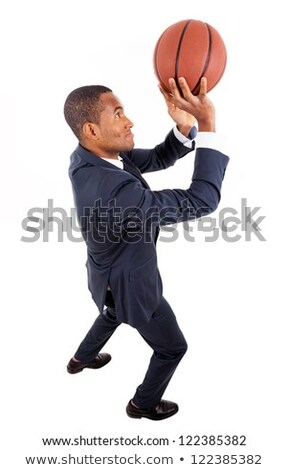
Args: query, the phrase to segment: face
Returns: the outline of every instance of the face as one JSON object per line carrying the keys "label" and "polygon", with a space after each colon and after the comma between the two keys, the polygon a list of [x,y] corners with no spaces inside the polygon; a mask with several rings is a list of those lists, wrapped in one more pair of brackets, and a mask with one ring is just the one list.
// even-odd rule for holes
{"label": "face", "polygon": [[100,116],[100,123],[96,126],[97,140],[95,143],[97,143],[98,151],[99,156],[114,157],[118,155],[120,151],[130,151],[134,146],[134,136],[131,130],[133,123],[125,116],[123,106],[117,97],[112,93],[104,93],[101,98],[104,108]]}

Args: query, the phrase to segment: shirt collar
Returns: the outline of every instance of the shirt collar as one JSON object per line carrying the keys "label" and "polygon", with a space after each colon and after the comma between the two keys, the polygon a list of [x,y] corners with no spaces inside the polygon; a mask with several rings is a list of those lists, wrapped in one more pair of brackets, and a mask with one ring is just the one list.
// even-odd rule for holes
{"label": "shirt collar", "polygon": [[117,167],[123,169],[123,163],[121,157],[118,156],[118,159],[113,159],[103,158],[98,156],[94,154],[90,151],[86,149],[80,144],[78,144],[76,151],[80,156],[83,159],[87,162],[93,165],[97,165],[101,162],[106,162],[103,164],[107,163],[112,164]]}
{"label": "shirt collar", "polygon": [[123,169],[123,161],[121,157],[119,155],[117,159],[102,158],[102,160],[104,160],[114,165],[119,168]]}

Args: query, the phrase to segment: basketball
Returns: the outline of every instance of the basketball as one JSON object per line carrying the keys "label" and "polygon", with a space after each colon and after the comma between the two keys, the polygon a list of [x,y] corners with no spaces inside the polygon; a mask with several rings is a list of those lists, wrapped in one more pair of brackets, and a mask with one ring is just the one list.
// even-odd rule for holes
{"label": "basketball", "polygon": [[207,92],[213,89],[220,80],[225,70],[227,57],[226,48],[223,39],[215,28],[205,22],[191,19],[183,20],[171,25],[162,33],[157,42],[154,51],[154,68],[157,78],[166,90],[170,91],[168,79],[173,78],[177,81],[180,76],[185,78],[192,93],[196,96],[199,92],[201,77],[205,76],[207,79]]}

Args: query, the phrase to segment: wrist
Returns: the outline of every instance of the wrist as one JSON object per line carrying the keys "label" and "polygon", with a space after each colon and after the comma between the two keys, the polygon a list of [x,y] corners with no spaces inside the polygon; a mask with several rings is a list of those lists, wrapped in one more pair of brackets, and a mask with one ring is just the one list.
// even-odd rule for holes
{"label": "wrist", "polygon": [[181,125],[177,124],[177,128],[180,133],[186,137],[189,137],[190,132],[192,127],[194,126],[192,125],[193,126],[189,125]]}
{"label": "wrist", "polygon": [[198,121],[198,131],[201,132],[216,132],[216,124],[214,119],[212,120]]}

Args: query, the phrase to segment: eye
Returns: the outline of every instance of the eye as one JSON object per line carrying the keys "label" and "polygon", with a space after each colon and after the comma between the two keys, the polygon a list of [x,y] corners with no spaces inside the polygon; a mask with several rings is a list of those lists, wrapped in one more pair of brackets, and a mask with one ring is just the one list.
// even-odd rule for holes
{"label": "eye", "polygon": [[124,116],[124,112],[123,108],[119,106],[119,107],[116,108],[114,112],[114,115],[115,119],[119,119],[123,117]]}
{"label": "eye", "polygon": [[120,110],[115,113],[115,118],[118,119],[122,118],[123,114],[123,111]]}

